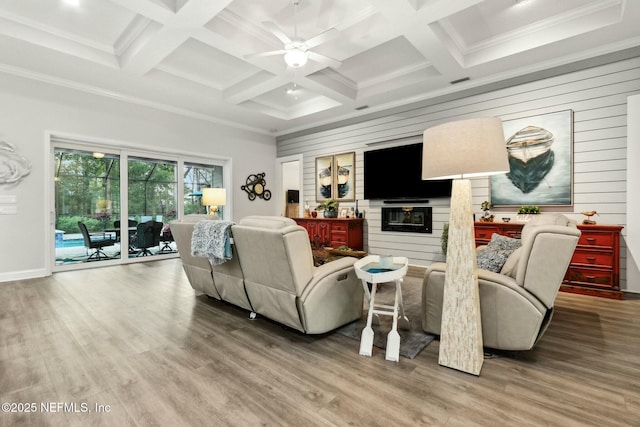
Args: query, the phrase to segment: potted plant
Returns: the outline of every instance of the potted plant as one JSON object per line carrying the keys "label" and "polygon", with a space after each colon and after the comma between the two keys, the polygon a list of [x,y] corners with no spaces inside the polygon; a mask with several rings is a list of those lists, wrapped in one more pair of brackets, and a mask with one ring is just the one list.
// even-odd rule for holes
{"label": "potted plant", "polygon": [[317,211],[323,211],[323,216],[326,218],[336,218],[338,211],[338,201],[335,199],[327,199],[318,205],[315,209]]}
{"label": "potted plant", "polygon": [[491,212],[492,206],[490,202],[489,201],[485,201],[481,203],[481,208],[483,212],[483,215],[480,219],[481,222],[493,222],[494,218],[494,216]]}
{"label": "potted plant", "polygon": [[441,249],[443,254],[446,258],[448,246],[448,241],[449,223],[445,223],[443,227],[443,231],[442,232],[440,241],[441,245]]}
{"label": "potted plant", "polygon": [[530,215],[533,215],[540,214],[541,210],[538,206],[532,205],[528,205],[526,206],[522,206],[518,209],[517,213],[517,217],[518,221],[526,222],[530,219]]}

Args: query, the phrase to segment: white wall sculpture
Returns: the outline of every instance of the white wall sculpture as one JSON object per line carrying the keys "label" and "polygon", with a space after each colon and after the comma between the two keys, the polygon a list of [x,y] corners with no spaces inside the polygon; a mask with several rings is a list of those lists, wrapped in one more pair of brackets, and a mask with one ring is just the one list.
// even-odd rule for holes
{"label": "white wall sculpture", "polygon": [[0,141],[0,184],[8,184],[18,182],[31,172],[31,164],[29,160],[22,156],[16,153],[13,145],[5,141]]}

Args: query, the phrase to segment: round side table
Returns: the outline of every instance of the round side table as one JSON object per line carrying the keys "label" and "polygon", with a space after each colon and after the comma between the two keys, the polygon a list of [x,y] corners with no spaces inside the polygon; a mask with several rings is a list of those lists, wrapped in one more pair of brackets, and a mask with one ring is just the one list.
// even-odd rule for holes
{"label": "round side table", "polygon": [[[399,361],[400,337],[397,331],[399,312],[401,319],[408,323],[409,321],[405,314],[402,298],[401,285],[408,268],[408,259],[404,257],[396,257],[373,255],[369,255],[356,262],[354,266],[357,277],[361,279],[365,294],[369,301],[369,307],[366,325],[362,332],[359,355],[371,357],[372,352],[374,332],[371,326],[374,315],[386,315],[394,317],[391,331],[387,335],[385,358],[390,361]],[[396,287],[394,305],[375,304],[375,299],[378,284],[381,284],[394,281]],[[371,292],[369,292],[368,283],[371,283]]]}

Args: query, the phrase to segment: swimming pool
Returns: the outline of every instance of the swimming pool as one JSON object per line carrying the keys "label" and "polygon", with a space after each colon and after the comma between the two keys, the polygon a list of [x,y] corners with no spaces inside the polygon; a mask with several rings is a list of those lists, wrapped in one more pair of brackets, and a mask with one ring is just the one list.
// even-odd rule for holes
{"label": "swimming pool", "polygon": [[81,238],[74,238],[72,239],[56,240],[55,245],[56,248],[64,248],[77,247],[84,246],[84,240]]}

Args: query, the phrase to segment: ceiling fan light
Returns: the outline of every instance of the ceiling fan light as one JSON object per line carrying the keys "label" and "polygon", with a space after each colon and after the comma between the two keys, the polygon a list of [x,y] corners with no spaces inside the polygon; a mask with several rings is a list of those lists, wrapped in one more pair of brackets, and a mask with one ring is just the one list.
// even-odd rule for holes
{"label": "ceiling fan light", "polygon": [[287,65],[294,68],[298,68],[304,66],[308,59],[308,55],[305,51],[298,49],[292,49],[287,51],[284,55],[284,59]]}

